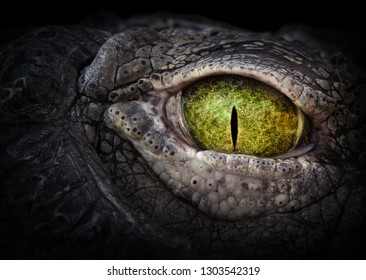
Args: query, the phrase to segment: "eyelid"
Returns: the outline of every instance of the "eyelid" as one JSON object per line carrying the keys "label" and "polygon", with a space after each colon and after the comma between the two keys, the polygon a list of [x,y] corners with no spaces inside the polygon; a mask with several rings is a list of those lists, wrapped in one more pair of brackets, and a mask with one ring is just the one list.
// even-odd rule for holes
{"label": "eyelid", "polygon": [[312,168],[309,161],[302,159],[286,159],[286,160],[267,158],[260,158],[255,156],[218,153],[214,151],[199,151],[196,158],[215,168],[215,170],[236,175],[259,179],[269,179],[271,180],[288,179],[311,172]]}

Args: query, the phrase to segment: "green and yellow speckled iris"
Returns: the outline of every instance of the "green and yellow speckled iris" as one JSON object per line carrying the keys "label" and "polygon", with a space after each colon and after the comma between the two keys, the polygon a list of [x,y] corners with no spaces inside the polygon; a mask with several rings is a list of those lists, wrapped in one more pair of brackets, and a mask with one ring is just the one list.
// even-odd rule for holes
{"label": "green and yellow speckled iris", "polygon": [[260,156],[271,156],[285,153],[293,149],[300,140],[303,128],[303,119],[301,111],[283,94],[273,88],[254,79],[234,76],[217,76],[197,82],[183,91],[183,108],[185,119],[189,132],[200,149],[205,150],[212,150],[229,153],[239,153]]}

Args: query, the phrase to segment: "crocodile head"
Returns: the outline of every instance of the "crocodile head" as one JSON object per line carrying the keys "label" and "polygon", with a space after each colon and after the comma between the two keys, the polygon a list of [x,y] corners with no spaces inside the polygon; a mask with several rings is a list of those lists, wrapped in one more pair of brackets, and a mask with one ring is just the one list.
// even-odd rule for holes
{"label": "crocodile head", "polygon": [[[354,258],[363,252],[366,214],[365,195],[364,105],[365,97],[359,72],[349,60],[320,42],[293,40],[293,33],[285,32],[279,34],[255,33],[212,22],[153,17],[122,21],[112,28],[103,30],[81,27],[46,27],[14,40],[1,49],[0,144],[1,207],[0,215],[2,256],[16,258],[180,258]],[[239,126],[249,113],[241,107],[257,112],[248,105],[256,94],[282,117],[275,117],[264,110],[262,116],[250,118],[252,133],[248,141],[256,147],[237,149],[250,129]],[[226,94],[222,100],[233,100],[226,109],[221,106],[207,107],[207,95],[215,103],[220,90]],[[224,149],[211,143],[221,139],[234,149]],[[187,120],[190,102],[196,105],[192,120]],[[287,137],[294,138],[284,149],[277,149]],[[231,121],[223,122],[225,109],[231,111]],[[249,92],[248,99],[242,100],[244,94],[236,92],[244,88]],[[294,127],[288,128],[292,112]]]}

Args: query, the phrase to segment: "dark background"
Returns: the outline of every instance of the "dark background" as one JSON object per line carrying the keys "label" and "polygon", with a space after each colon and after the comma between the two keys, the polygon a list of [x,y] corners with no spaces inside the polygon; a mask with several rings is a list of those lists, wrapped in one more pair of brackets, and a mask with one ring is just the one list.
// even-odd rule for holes
{"label": "dark background", "polygon": [[362,31],[366,17],[364,9],[351,1],[347,1],[337,4],[333,1],[326,2],[310,0],[278,1],[241,0],[197,1],[173,0],[169,1],[123,0],[113,1],[105,0],[82,2],[72,1],[51,1],[44,3],[33,1],[24,4],[14,0],[4,2],[0,10],[1,31],[11,28],[15,28],[26,25],[74,24],[91,14],[103,10],[111,10],[117,13],[122,17],[129,17],[136,14],[150,14],[156,12],[164,12],[172,14],[184,14],[203,15],[210,18],[240,26],[256,31],[271,31],[276,30],[283,25],[289,23],[302,23],[316,27],[328,27]]}
{"label": "dark background", "polygon": [[342,45],[340,50],[348,56],[360,67],[365,69],[366,61],[366,11],[359,4],[352,2],[356,0],[340,2],[331,1],[299,0],[287,1],[233,0],[204,1],[182,0],[161,1],[155,0],[120,0],[116,1],[104,0],[83,2],[71,1],[51,1],[44,3],[33,1],[22,3],[12,0],[12,2],[6,1],[0,9],[0,45],[20,36],[33,28],[45,25],[73,25],[94,14],[104,11],[112,11],[122,18],[128,18],[134,15],[152,14],[161,12],[173,15],[200,15],[215,20],[224,22],[254,31],[276,31],[285,25],[300,24],[308,26],[313,30],[326,30],[326,39],[321,31],[317,37],[331,45]]}

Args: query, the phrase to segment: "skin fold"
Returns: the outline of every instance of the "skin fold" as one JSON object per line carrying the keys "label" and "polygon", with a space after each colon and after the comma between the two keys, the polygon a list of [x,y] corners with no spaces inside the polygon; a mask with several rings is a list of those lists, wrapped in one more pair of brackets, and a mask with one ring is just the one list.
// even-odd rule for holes
{"label": "skin fold", "polygon": [[[204,20],[151,16],[120,20],[97,26],[89,24],[64,27],[46,27],[32,31],[2,46],[0,50],[0,180],[0,254],[1,258],[59,259],[78,258],[95,259],[133,258],[194,259],[349,259],[362,258],[366,247],[365,139],[365,93],[362,67],[357,67],[333,45],[329,46],[297,29],[288,28],[276,34],[251,32],[223,24]],[[232,75],[253,78],[274,88],[289,98],[301,111],[307,123],[303,145],[282,155],[267,157],[200,150],[183,125],[180,103],[182,92],[194,82],[218,75]]]}

